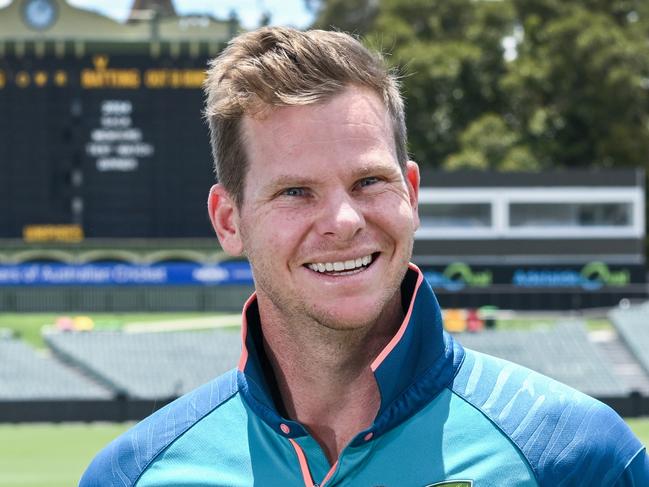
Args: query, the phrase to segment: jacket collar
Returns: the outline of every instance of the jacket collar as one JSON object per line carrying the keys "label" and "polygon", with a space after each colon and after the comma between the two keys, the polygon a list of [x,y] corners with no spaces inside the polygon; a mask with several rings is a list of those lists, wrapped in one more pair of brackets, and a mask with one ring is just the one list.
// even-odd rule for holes
{"label": "jacket collar", "polygon": [[[406,315],[396,334],[371,364],[381,395],[381,404],[376,418],[371,428],[360,433],[352,443],[359,442],[370,432],[375,436],[391,429],[417,412],[450,383],[458,369],[464,355],[462,347],[443,331],[441,311],[433,292],[422,273],[414,264],[410,264],[402,285],[402,298]],[[243,347],[238,369],[238,383],[243,396],[253,411],[273,429],[290,438],[308,434],[302,425],[283,417],[277,406],[281,403],[270,364],[263,350],[260,321],[256,297],[253,293],[244,306],[242,330]]]}

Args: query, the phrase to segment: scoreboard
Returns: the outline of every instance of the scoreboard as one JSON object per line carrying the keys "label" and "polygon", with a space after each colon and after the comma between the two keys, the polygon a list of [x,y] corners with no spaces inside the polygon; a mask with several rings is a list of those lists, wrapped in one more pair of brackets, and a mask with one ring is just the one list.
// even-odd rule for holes
{"label": "scoreboard", "polygon": [[202,85],[208,58],[182,57],[95,53],[81,57],[71,56],[0,55],[0,238],[23,238],[26,229],[41,226],[77,226],[85,238],[152,238],[205,237],[213,235],[206,211],[207,193],[214,180],[207,124],[202,117],[203,101]]}

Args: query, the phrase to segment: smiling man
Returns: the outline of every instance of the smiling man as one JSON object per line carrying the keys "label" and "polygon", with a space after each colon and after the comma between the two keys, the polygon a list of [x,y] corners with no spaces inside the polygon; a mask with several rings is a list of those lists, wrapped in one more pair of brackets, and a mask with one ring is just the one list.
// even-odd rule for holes
{"label": "smiling man", "polygon": [[218,181],[209,194],[209,215],[223,249],[233,256],[246,255],[252,268],[256,292],[245,305],[243,316],[243,350],[238,368],[165,407],[108,446],[92,463],[80,485],[308,486],[422,487],[427,486],[649,486],[649,464],[643,447],[612,409],[561,384],[519,366],[468,350],[443,331],[439,306],[421,272],[409,262],[417,226],[418,166],[407,157],[403,106],[396,81],[380,60],[349,35],[333,32],[266,28],[236,37],[211,66],[206,84],[208,118]]}

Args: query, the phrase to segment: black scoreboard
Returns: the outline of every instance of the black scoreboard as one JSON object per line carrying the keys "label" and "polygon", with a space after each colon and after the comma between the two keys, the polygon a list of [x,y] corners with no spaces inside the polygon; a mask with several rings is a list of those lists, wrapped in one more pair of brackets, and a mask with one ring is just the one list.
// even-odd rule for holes
{"label": "black scoreboard", "polygon": [[202,116],[203,102],[202,84],[205,74],[207,58],[175,58],[162,56],[93,54],[81,57],[0,55],[0,238],[22,238],[25,228],[36,225],[78,225],[89,238],[163,238],[212,236],[212,232],[206,212],[207,193],[214,180],[207,125]]}

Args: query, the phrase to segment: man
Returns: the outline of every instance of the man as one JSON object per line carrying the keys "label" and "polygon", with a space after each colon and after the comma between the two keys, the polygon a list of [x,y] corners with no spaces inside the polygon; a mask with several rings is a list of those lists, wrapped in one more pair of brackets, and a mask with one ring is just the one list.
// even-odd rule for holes
{"label": "man", "polygon": [[243,350],[238,368],[163,408],[107,447],[93,462],[80,485],[351,486],[616,486],[649,485],[649,463],[643,447],[612,409],[561,384],[516,365],[465,349],[442,330],[440,309],[420,270],[408,263],[417,226],[418,166],[407,157],[403,106],[395,80],[380,60],[345,33],[266,28],[236,37],[211,67],[206,85],[207,109],[218,181],[209,195],[209,215],[223,249],[231,255],[247,255],[253,271],[256,293],[246,303],[243,316]]}

